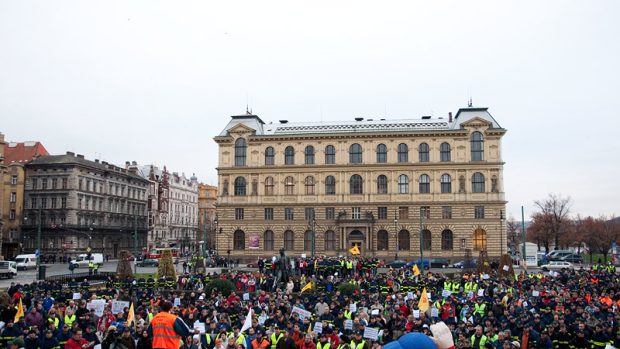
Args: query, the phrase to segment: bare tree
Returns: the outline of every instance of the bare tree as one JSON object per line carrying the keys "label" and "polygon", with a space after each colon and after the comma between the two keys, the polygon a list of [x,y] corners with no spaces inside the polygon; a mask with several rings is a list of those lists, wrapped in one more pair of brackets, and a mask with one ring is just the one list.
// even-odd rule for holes
{"label": "bare tree", "polygon": [[[569,220],[569,214],[572,203],[570,197],[563,198],[561,195],[550,193],[548,198],[543,201],[535,201],[535,205],[540,209],[540,214],[544,215],[545,229],[548,230],[546,234],[550,235],[554,242],[555,248],[559,248],[561,235],[565,232],[566,224]],[[546,247],[548,251],[548,246],[546,246]]]}
{"label": "bare tree", "polygon": [[519,237],[520,232],[521,234],[521,227],[520,223],[515,220],[514,217],[510,217],[506,222],[506,230],[508,241],[509,246],[515,250],[520,240]]}
{"label": "bare tree", "polygon": [[549,253],[550,248],[550,244],[553,239],[553,236],[550,231],[549,227],[550,223],[547,215],[540,213],[536,213],[532,216],[532,220],[526,231],[526,237],[527,241],[533,242],[537,244],[540,249],[541,244],[545,249],[546,253]]}

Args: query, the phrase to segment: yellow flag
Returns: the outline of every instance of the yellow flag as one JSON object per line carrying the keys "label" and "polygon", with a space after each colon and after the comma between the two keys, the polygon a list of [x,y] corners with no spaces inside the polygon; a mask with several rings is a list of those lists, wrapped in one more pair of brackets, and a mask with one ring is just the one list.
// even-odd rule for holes
{"label": "yellow flag", "polygon": [[419,302],[418,307],[421,311],[426,312],[428,309],[430,305],[429,304],[429,300],[427,295],[426,288],[424,288]]}
{"label": "yellow flag", "polygon": [[310,282],[306,284],[301,290],[302,294],[304,292],[312,289],[312,282]]}
{"label": "yellow flag", "polygon": [[353,247],[349,249],[349,252],[353,255],[359,255],[360,253],[360,251],[357,245],[354,245]]}
{"label": "yellow flag", "polygon": [[135,319],[135,315],[133,303],[131,303],[129,310],[129,312],[127,318],[126,326],[129,327],[133,323]]}
{"label": "yellow flag", "polygon": [[416,276],[420,275],[421,272],[420,271],[417,265],[418,264],[414,264],[413,268],[412,269],[414,276]]}
{"label": "yellow flag", "polygon": [[24,313],[23,306],[21,298],[20,297],[19,302],[17,309],[17,313],[15,314],[14,323],[16,323],[18,322],[20,318],[24,317]]}

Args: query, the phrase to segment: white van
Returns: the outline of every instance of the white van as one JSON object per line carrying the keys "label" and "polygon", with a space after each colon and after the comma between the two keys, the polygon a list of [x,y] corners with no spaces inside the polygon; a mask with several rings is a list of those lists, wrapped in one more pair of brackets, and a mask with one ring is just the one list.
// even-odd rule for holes
{"label": "white van", "polygon": [[[88,254],[80,254],[76,259],[71,261],[71,264],[78,268],[81,267],[88,267],[89,260],[88,258]],[[103,265],[103,254],[101,253],[91,253],[90,260],[92,262],[101,266]]]}
{"label": "white van", "polygon": [[12,261],[0,261],[0,277],[3,277],[12,278],[17,275],[17,271],[16,262]]}
{"label": "white van", "polygon": [[20,269],[26,270],[27,269],[36,269],[36,266],[37,258],[35,254],[22,254],[24,255],[20,255],[16,256],[15,260],[18,271]]}

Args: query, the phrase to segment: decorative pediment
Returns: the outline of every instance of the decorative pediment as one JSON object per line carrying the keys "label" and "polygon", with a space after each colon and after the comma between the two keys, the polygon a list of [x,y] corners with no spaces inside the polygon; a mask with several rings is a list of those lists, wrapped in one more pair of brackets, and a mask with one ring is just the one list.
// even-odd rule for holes
{"label": "decorative pediment", "polygon": [[474,117],[470,119],[469,119],[459,125],[461,125],[461,127],[490,127],[493,123],[481,117]]}
{"label": "decorative pediment", "polygon": [[252,128],[248,127],[247,125],[243,124],[240,123],[232,127],[228,130],[229,135],[235,135],[241,137],[246,137],[252,135],[254,135],[257,131]]}

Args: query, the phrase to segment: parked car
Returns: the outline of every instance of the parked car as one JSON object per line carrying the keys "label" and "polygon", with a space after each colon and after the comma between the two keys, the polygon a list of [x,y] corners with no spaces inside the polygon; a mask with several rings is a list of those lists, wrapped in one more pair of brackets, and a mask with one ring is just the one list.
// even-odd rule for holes
{"label": "parked car", "polygon": [[477,260],[476,259],[472,259],[468,261],[463,260],[455,263],[451,266],[454,268],[458,268],[460,269],[467,268],[476,268],[477,262]]}
{"label": "parked car", "polygon": [[398,269],[403,267],[407,265],[407,262],[403,260],[395,260],[390,263],[387,264],[387,267],[392,267],[390,268]]}
{"label": "parked car", "polygon": [[251,262],[247,263],[247,267],[250,268],[258,268],[258,262],[256,261]]}
{"label": "parked car", "polygon": [[416,264],[420,267],[423,266],[425,270],[426,269],[433,268],[445,268],[449,266],[449,263],[447,259],[443,258],[430,258],[432,259],[425,258],[424,260],[420,259],[419,259],[414,262],[409,262],[406,266],[412,268],[414,264]]}
{"label": "parked car", "polygon": [[69,263],[73,264],[75,268],[84,267],[88,267],[90,261],[100,266],[102,266],[104,261],[103,258],[103,254],[101,253],[90,253],[90,257],[89,259],[89,254],[82,254],[78,255],[78,257]]}
{"label": "parked car", "polygon": [[579,264],[583,263],[583,257],[577,254],[571,254],[563,257],[560,259],[563,261],[574,263],[579,263]]}
{"label": "parked car", "polygon": [[17,266],[15,261],[0,261],[0,277],[3,277],[12,278],[17,275]]}
{"label": "parked car", "polygon": [[147,266],[154,267],[158,267],[159,263],[159,260],[157,259],[151,259],[147,258],[137,262],[137,266],[142,267],[149,267]]}
{"label": "parked car", "polygon": [[36,262],[37,258],[35,254],[22,254],[24,255],[19,255],[15,257],[16,267],[18,270],[35,269],[37,264]]}
{"label": "parked car", "polygon": [[550,261],[557,261],[562,260],[562,258],[571,254],[573,254],[571,251],[567,250],[556,250],[551,252],[547,255],[547,259]]}
{"label": "parked car", "polygon": [[564,261],[552,261],[548,264],[542,265],[541,268],[545,271],[553,270],[566,269],[574,269],[574,267],[572,263]]}

